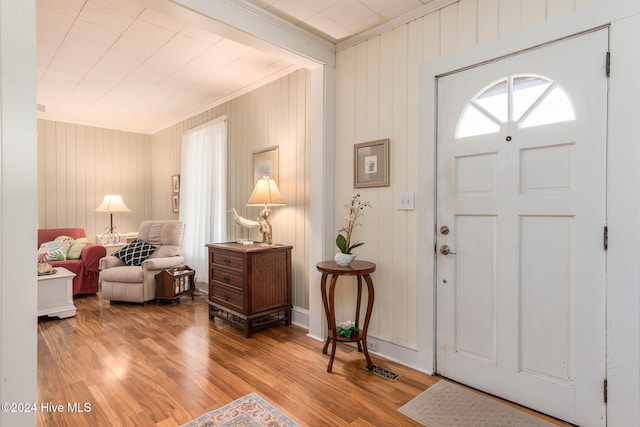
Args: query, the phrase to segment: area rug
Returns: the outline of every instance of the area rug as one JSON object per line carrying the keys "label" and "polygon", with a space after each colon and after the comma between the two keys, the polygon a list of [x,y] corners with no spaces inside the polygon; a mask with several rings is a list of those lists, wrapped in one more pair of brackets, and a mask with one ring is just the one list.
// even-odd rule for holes
{"label": "area rug", "polygon": [[552,424],[458,385],[450,382],[441,380],[421,394],[397,410],[421,424],[430,427],[533,427],[543,427],[554,426]]}
{"label": "area rug", "polygon": [[207,413],[190,422],[183,425],[182,427],[271,427],[301,427],[297,423],[293,421],[279,411],[254,392],[238,399],[222,407]]}

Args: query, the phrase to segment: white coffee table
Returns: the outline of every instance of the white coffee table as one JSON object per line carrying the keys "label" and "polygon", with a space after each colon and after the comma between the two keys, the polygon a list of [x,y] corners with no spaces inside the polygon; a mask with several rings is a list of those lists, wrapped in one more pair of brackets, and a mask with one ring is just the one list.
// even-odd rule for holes
{"label": "white coffee table", "polygon": [[55,267],[55,274],[38,276],[38,316],[55,316],[61,318],[65,318],[75,316],[76,312],[76,308],[73,302],[72,281],[75,276],[72,272],[62,267]]}

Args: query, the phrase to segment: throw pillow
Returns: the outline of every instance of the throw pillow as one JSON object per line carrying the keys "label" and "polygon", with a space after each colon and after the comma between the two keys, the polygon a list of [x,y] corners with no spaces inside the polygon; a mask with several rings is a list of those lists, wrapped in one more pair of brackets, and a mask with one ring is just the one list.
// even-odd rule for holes
{"label": "throw pillow", "polygon": [[71,246],[67,254],[66,258],[75,260],[80,259],[81,252],[88,243],[87,238],[78,238],[72,242]]}
{"label": "throw pillow", "polygon": [[133,266],[139,266],[155,251],[156,247],[139,239],[136,239],[112,255],[120,259],[128,265]]}
{"label": "throw pillow", "polygon": [[60,236],[53,241],[42,243],[38,251],[37,260],[38,262],[57,261],[61,261],[65,260],[73,239],[67,236]]}

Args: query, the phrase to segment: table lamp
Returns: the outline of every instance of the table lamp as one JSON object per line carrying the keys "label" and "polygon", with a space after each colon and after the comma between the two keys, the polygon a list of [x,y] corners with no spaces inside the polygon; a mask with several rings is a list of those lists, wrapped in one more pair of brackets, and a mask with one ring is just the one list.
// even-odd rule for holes
{"label": "table lamp", "polygon": [[271,177],[264,176],[257,181],[254,189],[247,203],[247,206],[264,206],[258,218],[260,225],[260,230],[263,236],[262,245],[267,246],[273,245],[272,234],[272,226],[269,219],[271,212],[268,206],[285,206],[282,196],[275,182]]}
{"label": "table lamp", "polygon": [[113,224],[113,212],[130,212],[130,210],[123,201],[121,195],[106,194],[102,202],[95,210],[97,212],[106,212],[110,213],[110,226],[105,228],[105,233],[100,238],[100,240],[103,245],[110,244],[116,244],[120,242],[120,235],[116,232],[116,228]]}

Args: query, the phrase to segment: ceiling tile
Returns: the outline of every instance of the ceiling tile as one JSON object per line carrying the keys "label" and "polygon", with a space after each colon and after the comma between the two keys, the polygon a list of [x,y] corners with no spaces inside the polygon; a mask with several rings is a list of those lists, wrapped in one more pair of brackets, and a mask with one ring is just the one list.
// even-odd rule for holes
{"label": "ceiling tile", "polygon": [[294,18],[294,23],[298,22],[303,21],[316,14],[316,11],[301,3],[296,0],[279,0],[267,9],[275,14],[279,15],[283,14],[292,18]]}
{"label": "ceiling tile", "polygon": [[147,8],[140,14],[139,19],[142,21],[164,28],[172,32],[179,32],[188,25],[185,22],[179,19],[172,17],[160,12]]}
{"label": "ceiling tile", "polygon": [[88,1],[79,16],[79,19],[103,27],[115,30],[119,32],[123,31],[131,25],[135,18],[131,16],[103,6]]}
{"label": "ceiling tile", "polygon": [[[128,0],[91,0],[91,2],[117,11],[128,15],[132,17],[138,17],[145,8],[134,1]],[[57,0],[47,0],[50,1],[59,1]],[[36,0],[39,2],[42,0]]]}
{"label": "ceiling tile", "polygon": [[[350,28],[353,26],[377,16],[376,14],[357,0],[351,0],[338,3],[322,12],[321,14],[345,28]],[[382,24],[382,18],[378,18]]]}
{"label": "ceiling tile", "polygon": [[304,23],[310,30],[314,29],[331,37],[336,41],[354,35],[353,32],[341,26],[341,25],[321,14],[317,14],[308,19]]}
{"label": "ceiling tile", "polygon": [[82,7],[86,0],[37,0],[37,6],[46,8],[51,10],[56,11],[71,17],[76,17],[82,8]]}

